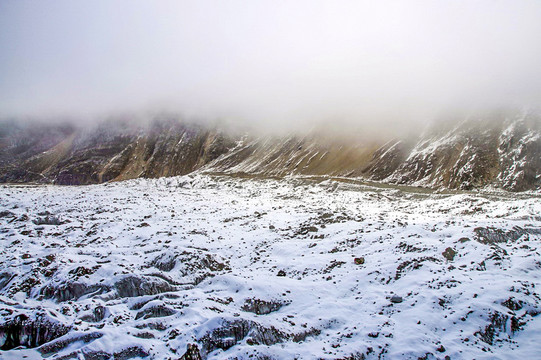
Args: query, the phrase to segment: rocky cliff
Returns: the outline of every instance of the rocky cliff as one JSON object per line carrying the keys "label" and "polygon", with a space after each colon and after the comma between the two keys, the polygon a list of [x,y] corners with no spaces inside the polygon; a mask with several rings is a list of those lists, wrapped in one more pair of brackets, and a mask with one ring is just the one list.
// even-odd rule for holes
{"label": "rocky cliff", "polygon": [[243,172],[282,176],[287,174],[324,175],[357,177],[389,183],[437,188],[461,189],[466,190],[488,186],[501,188],[512,191],[519,191],[539,189],[541,184],[541,143],[540,118],[532,114],[468,119],[458,123],[442,123],[429,127],[420,136],[400,139],[392,139],[382,144],[376,141],[355,143],[347,142],[325,142],[309,136],[283,139],[253,139],[239,142],[236,147],[209,164],[204,168],[222,172]]}
{"label": "rocky cliff", "polygon": [[2,168],[0,182],[39,182],[72,185],[95,183],[141,177],[156,177],[182,175],[192,172],[208,162],[227,152],[232,144],[228,138],[217,131],[193,124],[184,124],[174,120],[167,119],[155,121],[147,125],[135,125],[128,121],[108,121],[94,127],[78,128],[62,125],[39,125],[38,130],[32,125],[7,124],[2,133],[0,163]]}
{"label": "rocky cliff", "polygon": [[106,122],[92,128],[78,129],[70,125],[53,125],[23,126],[7,122],[0,134],[0,182],[41,182],[61,184],[84,184],[143,177],[151,178],[186,174],[197,170],[201,171],[238,174],[243,173],[269,176],[302,175],[321,175],[355,177],[396,184],[465,190],[489,186],[515,191],[535,190],[541,188],[541,117],[531,113],[468,119],[460,122],[441,123],[428,127],[423,133],[413,137],[390,139],[381,138],[355,141],[311,135],[297,136],[233,136],[215,128],[183,123],[173,119],[158,120],[146,125],[135,126],[129,121]]}

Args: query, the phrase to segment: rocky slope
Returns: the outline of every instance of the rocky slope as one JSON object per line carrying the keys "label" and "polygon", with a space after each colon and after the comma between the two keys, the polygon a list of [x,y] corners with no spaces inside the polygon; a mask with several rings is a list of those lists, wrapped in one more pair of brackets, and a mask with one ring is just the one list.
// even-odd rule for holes
{"label": "rocky slope", "polygon": [[[36,131],[34,124],[23,126],[15,124],[6,124],[2,133],[0,163],[2,169],[1,182],[39,182],[66,185],[75,185],[106,182],[112,180],[121,180],[142,177],[154,177],[183,175],[193,171],[227,151],[232,144],[229,139],[215,130],[192,124],[183,124],[175,120],[161,119],[146,125],[136,125],[128,121],[108,121],[93,127],[77,128],[64,125],[45,126],[41,123]],[[42,128],[48,132],[44,138]]]}
{"label": "rocky slope", "polygon": [[214,171],[230,173],[240,172],[282,176],[289,174],[342,176],[363,178],[390,183],[428,187],[432,188],[469,189],[490,186],[516,191],[539,189],[541,185],[541,122],[539,117],[530,114],[504,118],[470,119],[451,126],[433,126],[416,138],[394,139],[382,144],[375,141],[358,143],[325,142],[313,137],[294,137],[286,139],[255,139],[239,142],[238,146],[204,167]]}
{"label": "rocky slope", "polygon": [[186,174],[198,170],[217,173],[241,173],[280,176],[293,174],[356,177],[389,183],[437,188],[470,189],[490,186],[513,191],[537,190],[541,187],[541,119],[538,115],[526,113],[503,116],[492,116],[430,127],[416,137],[397,139],[346,141],[340,138],[325,138],[313,134],[302,136],[232,136],[218,130],[196,125],[187,125],[174,120],[160,120],[145,126],[133,126],[128,121],[108,123],[83,131],[67,126],[50,126],[40,125],[41,129],[7,127],[2,133],[0,163],[2,182],[48,182],[60,184],[88,184],[142,177],[151,178]]}

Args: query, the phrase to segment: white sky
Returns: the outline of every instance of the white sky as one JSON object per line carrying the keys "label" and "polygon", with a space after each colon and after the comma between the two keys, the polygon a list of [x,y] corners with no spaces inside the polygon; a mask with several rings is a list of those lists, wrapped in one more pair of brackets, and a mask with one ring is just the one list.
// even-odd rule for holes
{"label": "white sky", "polygon": [[465,107],[537,106],[541,104],[541,1],[466,0],[440,1],[294,1],[238,1],[234,0],[162,1],[43,1],[1,0],[0,5],[0,116],[59,114],[82,115],[164,108],[203,118],[233,118],[267,126],[324,121],[373,122],[391,118],[403,120],[428,117],[450,108]]}

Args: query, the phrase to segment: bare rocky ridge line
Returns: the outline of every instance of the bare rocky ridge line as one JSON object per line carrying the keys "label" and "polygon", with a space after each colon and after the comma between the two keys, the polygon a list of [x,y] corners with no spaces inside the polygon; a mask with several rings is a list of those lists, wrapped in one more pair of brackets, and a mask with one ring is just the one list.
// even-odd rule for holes
{"label": "bare rocky ridge line", "polygon": [[541,117],[533,114],[522,114],[505,117],[467,120],[453,126],[432,127],[415,138],[350,142],[324,139],[315,135],[280,137],[260,137],[231,135],[219,129],[192,124],[182,123],[175,119],[159,119],[146,126],[135,126],[126,121],[105,123],[90,130],[83,131],[67,125],[44,125],[23,127],[13,123],[5,125],[0,133],[0,182],[26,183],[31,182],[71,185],[99,183],[118,180],[184,175],[196,171],[274,176],[299,175],[320,175],[350,177],[403,185],[468,190],[488,186],[513,191],[538,190],[541,186]]}

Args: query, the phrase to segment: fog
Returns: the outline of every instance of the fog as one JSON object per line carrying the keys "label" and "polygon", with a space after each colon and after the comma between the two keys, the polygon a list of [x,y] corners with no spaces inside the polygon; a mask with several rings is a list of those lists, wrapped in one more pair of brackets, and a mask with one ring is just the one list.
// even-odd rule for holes
{"label": "fog", "polygon": [[35,1],[5,0],[0,3],[0,117],[45,117],[66,116],[87,121],[116,113],[178,112],[191,119],[210,119],[270,130],[295,130],[328,125],[385,130],[398,127],[409,129],[449,113],[512,107],[538,107],[541,103],[541,1],[359,1],[207,1]]}

